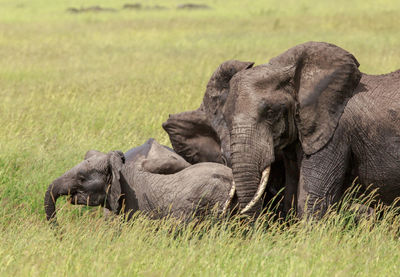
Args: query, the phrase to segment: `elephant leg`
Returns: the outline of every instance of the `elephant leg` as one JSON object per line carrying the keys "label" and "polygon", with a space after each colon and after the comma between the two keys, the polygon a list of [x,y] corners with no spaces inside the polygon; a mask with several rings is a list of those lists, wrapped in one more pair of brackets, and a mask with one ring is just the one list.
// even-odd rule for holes
{"label": "elephant leg", "polygon": [[315,154],[303,156],[301,164],[299,182],[298,213],[300,217],[304,215],[312,215],[318,218],[322,217],[330,205],[337,202],[343,194],[344,188],[344,182],[346,175],[350,157],[350,147],[343,137],[336,132],[331,142]]}

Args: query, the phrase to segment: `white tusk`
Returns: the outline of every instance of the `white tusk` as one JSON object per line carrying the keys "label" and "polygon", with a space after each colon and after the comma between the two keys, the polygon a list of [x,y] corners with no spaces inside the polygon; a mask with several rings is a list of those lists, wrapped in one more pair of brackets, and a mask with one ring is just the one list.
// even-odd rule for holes
{"label": "white tusk", "polygon": [[235,183],[233,180],[232,183],[231,189],[229,193],[229,197],[226,201],[224,205],[223,210],[221,216],[225,216],[226,213],[228,209],[235,194],[236,188]]}
{"label": "white tusk", "polygon": [[262,175],[258,189],[252,200],[247,204],[245,208],[240,211],[240,214],[243,214],[247,212],[254,207],[254,206],[260,199],[264,193],[269,178],[270,172],[270,167],[269,165],[262,173]]}

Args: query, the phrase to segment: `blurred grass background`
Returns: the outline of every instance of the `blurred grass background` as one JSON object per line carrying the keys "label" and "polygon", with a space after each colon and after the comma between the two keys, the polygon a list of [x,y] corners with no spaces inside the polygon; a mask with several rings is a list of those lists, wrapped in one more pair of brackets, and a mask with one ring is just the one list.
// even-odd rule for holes
{"label": "blurred grass background", "polygon": [[[331,42],[353,53],[360,63],[361,71],[372,74],[386,73],[400,68],[399,1],[343,1],[296,1],[292,0],[240,1],[205,0],[189,2],[210,5],[210,10],[177,10],[176,6],[187,1],[155,1],[35,0],[0,0],[0,275],[34,276],[82,274],[88,276],[165,276],[229,276],[234,275],[287,276],[396,276],[399,270],[399,240],[392,230],[398,226],[394,222],[371,229],[369,224],[353,227],[350,231],[326,222],[312,227],[300,225],[284,231],[278,226],[267,231],[261,228],[248,237],[215,228],[201,236],[184,233],[191,239],[174,238],[155,223],[142,219],[122,227],[110,226],[100,218],[100,210],[91,213],[64,205],[58,219],[67,231],[62,242],[54,236],[44,220],[43,195],[49,183],[81,160],[88,149],[96,149],[101,151],[120,150],[125,151],[153,137],[163,144],[170,144],[160,125],[170,114],[197,108],[200,104],[208,79],[219,64],[230,58],[263,63],[294,45],[312,40]],[[95,5],[116,9],[116,12],[71,13],[66,11],[70,7],[88,7]],[[125,3],[140,3],[144,6],[163,5],[167,10],[122,10]]]}

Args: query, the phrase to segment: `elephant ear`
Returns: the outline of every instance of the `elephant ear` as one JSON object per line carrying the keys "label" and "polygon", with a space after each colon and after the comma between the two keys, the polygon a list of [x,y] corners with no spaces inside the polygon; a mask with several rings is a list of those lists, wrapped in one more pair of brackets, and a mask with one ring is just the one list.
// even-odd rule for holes
{"label": "elephant ear", "polygon": [[148,172],[158,174],[172,174],[180,171],[190,166],[190,163],[189,163],[171,149],[165,146],[160,145],[155,139],[150,141],[150,148],[145,158],[142,162],[142,169]]}
{"label": "elephant ear", "polygon": [[116,213],[118,212],[119,205],[118,201],[121,195],[120,172],[122,169],[125,162],[125,158],[124,154],[120,151],[112,151],[107,154],[108,158],[108,165],[112,175],[111,180],[111,186],[108,193],[108,202],[113,212]]}
{"label": "elephant ear", "polygon": [[221,64],[212,75],[207,85],[206,92],[204,96],[202,106],[212,114],[222,107],[226,100],[227,94],[229,90],[229,85],[230,81],[234,75],[240,71],[251,68],[254,64],[254,62],[246,62],[235,60],[230,60]]}
{"label": "elephant ear", "polygon": [[358,69],[359,63],[353,55],[343,49],[332,44],[319,42],[308,42],[292,48],[279,56],[272,59],[269,64],[275,67],[292,67],[293,73],[293,82],[297,101],[296,122],[300,139],[304,152],[309,155],[319,151],[331,139],[346,105],[348,101],[351,97],[361,78],[361,73]]}
{"label": "elephant ear", "polygon": [[223,116],[223,109],[230,90],[230,81],[234,75],[243,70],[251,68],[254,64],[254,62],[247,62],[235,60],[228,60],[219,66],[212,75],[207,85],[206,90],[200,109],[204,111],[210,120],[210,124],[218,135],[221,142],[222,150],[225,157],[229,160],[230,158],[230,140],[229,131]]}
{"label": "elephant ear", "polygon": [[87,151],[84,157],[84,160],[86,160],[94,156],[100,155],[104,155],[105,153],[95,150],[91,150]]}
{"label": "elephant ear", "polygon": [[188,162],[192,164],[200,162],[222,162],[220,146],[220,141],[216,133],[208,121],[204,112],[199,109],[198,110],[185,112],[177,114],[170,115],[168,120],[164,122],[162,126],[169,136],[172,145],[175,152],[184,158]]}

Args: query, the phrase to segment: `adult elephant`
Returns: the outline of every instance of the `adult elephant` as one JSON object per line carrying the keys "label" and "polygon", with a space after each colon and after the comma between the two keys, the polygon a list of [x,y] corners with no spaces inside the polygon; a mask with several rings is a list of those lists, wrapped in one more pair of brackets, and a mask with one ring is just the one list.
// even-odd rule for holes
{"label": "adult elephant", "polygon": [[[211,162],[220,163],[230,167],[232,166],[231,159],[231,147],[229,130],[223,113],[226,100],[230,92],[230,81],[237,73],[248,71],[255,63],[235,60],[230,60],[219,65],[212,75],[207,85],[203,101],[198,109],[170,115],[167,121],[163,123],[163,127],[168,134],[174,150],[188,162],[194,164],[201,162]],[[284,162],[279,154],[278,157],[271,166],[272,168],[266,192],[259,195],[265,204],[275,197],[280,190],[285,186],[286,175],[293,176],[292,172],[284,170]],[[278,210],[281,212],[287,212],[291,206],[291,200],[296,192],[295,189],[296,183],[293,190],[293,186],[285,189],[285,199]],[[259,211],[263,209],[266,205],[259,205]]]}
{"label": "adult elephant", "polygon": [[213,208],[217,208],[216,213],[225,214],[229,208],[235,206],[236,197],[230,194],[232,182],[232,170],[220,164],[210,163],[202,163],[195,165],[191,165],[170,149],[160,145],[155,140],[151,139],[141,146],[131,149],[124,154],[119,151],[112,151],[107,154],[94,150],[88,151],[83,161],[52,182],[47,189],[44,201],[46,216],[48,220],[55,218],[55,207],[57,199],[64,195],[69,195],[71,204],[94,206],[103,206],[115,213],[126,213],[129,219],[135,211],[140,211],[148,215],[152,218],[160,218],[169,215],[182,220],[187,220],[195,216],[203,216],[212,212]]}
{"label": "adult elephant", "polygon": [[365,185],[373,184],[373,188],[379,188],[380,199],[385,203],[390,203],[400,196],[400,71],[384,75],[372,75],[362,74],[358,69],[359,64],[352,54],[334,45],[320,42],[308,42],[294,47],[266,63],[238,73],[230,80],[230,89],[224,108],[224,116],[230,135],[230,145],[232,169],[240,208],[246,207],[246,213],[253,214],[259,204],[257,196],[260,190],[259,184],[262,177],[262,172],[269,168],[276,158],[276,153],[283,153],[287,162],[287,170],[293,172],[291,183],[298,183],[299,188],[298,203],[299,216],[305,212],[323,215],[328,206],[339,199],[347,185],[357,176],[359,182]]}

